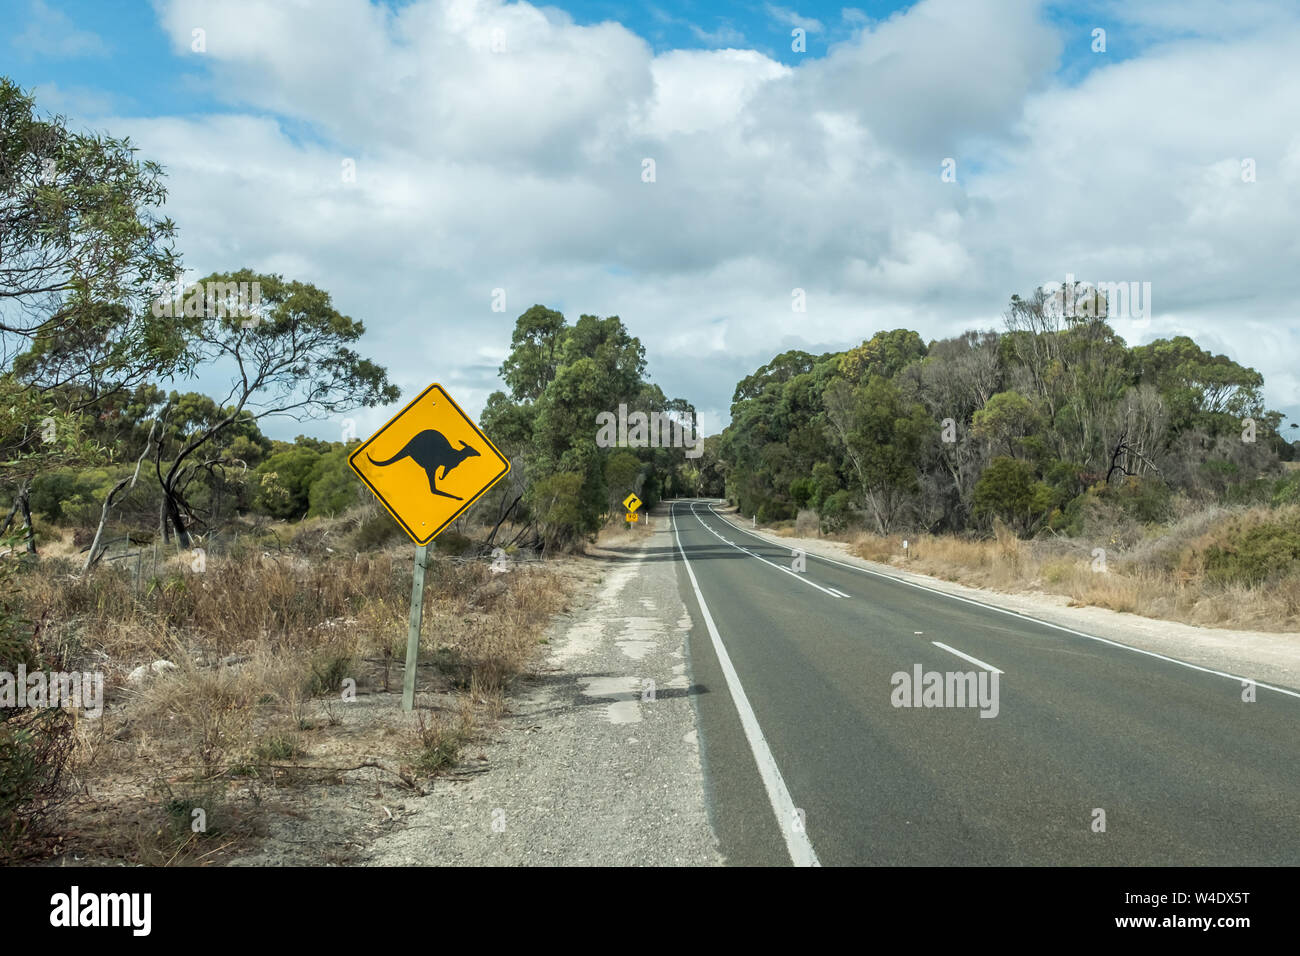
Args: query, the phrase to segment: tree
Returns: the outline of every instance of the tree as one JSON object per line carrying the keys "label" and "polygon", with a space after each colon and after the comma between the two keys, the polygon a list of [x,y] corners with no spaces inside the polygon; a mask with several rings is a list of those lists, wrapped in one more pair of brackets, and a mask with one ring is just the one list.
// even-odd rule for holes
{"label": "tree", "polygon": [[838,363],[838,375],[851,383],[858,384],[873,376],[892,379],[905,367],[924,358],[927,351],[925,344],[916,332],[904,329],[896,329],[887,332],[883,331],[877,333],[869,340],[843,354]]}
{"label": "tree", "polygon": [[1032,404],[1026,397],[1015,391],[1007,391],[992,395],[986,405],[974,414],[972,422],[972,433],[989,442],[991,446],[1004,450],[1010,457],[1017,457],[1016,452],[1021,440],[1032,433],[1039,425],[1038,415]]}
{"label": "tree", "polygon": [[[490,396],[481,419],[485,430],[497,441],[511,447],[512,484],[492,499],[497,505],[497,528],[511,512],[535,525],[538,534],[533,543],[546,549],[572,545],[595,533],[630,489],[621,486],[629,477],[641,481],[639,495],[651,506],[660,492],[683,481],[669,449],[649,447],[616,451],[597,444],[598,416],[626,405],[630,411],[694,415],[688,402],[666,398],[661,389],[645,381],[645,348],[617,316],[582,315],[574,325],[566,325],[563,315],[539,305],[518,316],[510,354],[500,368],[511,394],[497,392]],[[570,500],[555,497],[560,489]],[[522,512],[513,511],[522,502]]]}
{"label": "tree", "polygon": [[173,223],[157,214],[165,198],[160,166],[138,161],[128,140],[71,131],[63,118],[38,116],[34,100],[8,79],[0,76],[0,404],[9,414],[0,414],[0,484],[11,492],[15,511],[25,515],[28,550],[36,551],[28,497],[33,476],[59,466],[82,466],[105,461],[109,449],[90,436],[86,408],[152,377],[167,377],[191,362],[183,334],[172,323],[159,321],[148,305],[154,290],[179,272],[179,261],[172,247]]}
{"label": "tree", "polygon": [[[782,518],[807,505],[834,512],[824,525],[840,524],[855,504],[871,512],[877,531],[902,526],[959,531],[998,513],[987,491],[997,483],[1024,478],[1034,513],[1009,512],[1023,532],[1035,528],[1045,499],[1067,519],[1070,505],[1090,487],[1108,480],[1117,489],[1141,488],[1153,501],[1178,489],[1220,500],[1266,493],[1269,483],[1258,480],[1297,451],[1281,437],[1282,415],[1263,407],[1259,373],[1201,349],[1183,337],[1130,349],[1106,322],[1108,305],[1101,292],[1087,291],[1070,314],[1040,287],[1029,297],[1012,296],[1005,333],[972,331],[925,345],[909,330],[882,332],[844,353],[784,352],[739,382],[718,450],[726,495],[748,513]],[[974,515],[975,489],[993,457],[1021,460],[1022,466],[998,465],[984,482],[981,513]],[[829,485],[818,505],[817,474],[835,474],[844,486]]]}
{"label": "tree", "polygon": [[534,402],[554,378],[560,361],[561,347],[566,329],[564,317],[560,312],[536,304],[518,317],[512,337],[510,353],[498,372],[517,401]]}
{"label": "tree", "polygon": [[854,388],[844,381],[834,383],[827,391],[826,402],[831,429],[842,445],[855,473],[880,534],[888,534],[897,518],[904,498],[917,487],[918,453],[925,435],[934,425],[921,405],[905,403],[897,387],[887,379],[873,375],[864,386]]}
{"label": "tree", "polygon": [[[136,377],[175,357],[177,339],[147,306],[159,285],[173,281],[180,263],[172,247],[174,224],[156,213],[166,199],[159,165],[137,160],[129,140],[70,131],[61,117],[39,118],[34,100],[8,79],[0,76],[0,263],[0,334],[8,358],[14,340],[36,341],[40,356],[60,356],[45,371],[57,371],[53,381],[85,381],[88,373]],[[65,359],[78,352],[89,361],[90,367],[70,368]]]}
{"label": "tree", "polygon": [[1022,535],[1027,535],[1045,521],[1052,506],[1051,488],[1037,480],[1031,463],[1018,459],[1004,456],[994,459],[975,485],[974,499],[976,515],[998,517]]}
{"label": "tree", "polygon": [[280,415],[301,419],[316,415],[390,403],[398,399],[399,389],[388,383],[385,371],[348,347],[365,333],[363,324],[335,310],[328,294],[312,285],[246,270],[209,276],[203,283],[259,283],[260,312],[252,319],[234,313],[178,318],[203,360],[229,370],[232,384],[221,405],[223,415],[183,443],[164,472],[160,446],[154,457],[155,470],[163,492],[167,515],[183,549],[192,546],[177,491],[188,465],[212,465],[214,459],[200,455],[218,435],[240,422],[256,422],[267,416]]}
{"label": "tree", "polygon": [[581,491],[585,477],[580,473],[562,472],[550,475],[536,482],[528,488],[527,494],[530,508],[538,521],[541,546],[544,553],[562,549],[573,545],[586,531],[588,524],[583,515],[581,504]]}
{"label": "tree", "polygon": [[609,493],[609,513],[614,514],[622,510],[621,503],[629,493],[634,493],[640,490],[637,486],[643,465],[637,456],[626,450],[621,450],[605,459],[605,475]]}
{"label": "tree", "polygon": [[1239,365],[1224,355],[1215,355],[1203,349],[1185,335],[1170,339],[1159,339],[1131,350],[1130,364],[1137,379],[1156,388],[1168,409],[1171,430],[1174,435],[1200,426],[1211,435],[1237,430],[1240,419],[1253,416],[1259,419],[1263,410],[1262,392],[1263,378],[1256,370]]}

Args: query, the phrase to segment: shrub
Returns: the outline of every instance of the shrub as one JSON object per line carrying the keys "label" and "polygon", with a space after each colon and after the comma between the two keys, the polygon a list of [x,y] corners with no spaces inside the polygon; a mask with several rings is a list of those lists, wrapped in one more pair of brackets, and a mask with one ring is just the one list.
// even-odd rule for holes
{"label": "shrub", "polygon": [[1207,548],[1204,557],[1207,577],[1216,583],[1258,586],[1276,578],[1286,576],[1300,560],[1300,529],[1277,524],[1263,523],[1247,529],[1235,541]]}
{"label": "shrub", "polygon": [[845,489],[829,495],[822,503],[819,513],[820,527],[823,533],[832,533],[843,531],[847,526],[852,513],[850,494]]}
{"label": "shrub", "polygon": [[570,547],[580,541],[586,527],[582,506],[584,476],[580,473],[560,472],[535,482],[528,490],[527,497],[532,511],[537,519],[544,550],[549,551]]}
{"label": "shrub", "polygon": [[305,688],[306,697],[316,697],[337,693],[341,690],[344,680],[356,672],[356,654],[349,648],[333,648],[321,653],[311,662],[310,671]]}
{"label": "shrub", "polygon": [[308,516],[316,516],[341,514],[358,503],[361,486],[348,464],[349,448],[340,448],[324,456],[317,467],[316,476],[310,485],[308,496],[309,501]]}
{"label": "shrub", "polygon": [[425,773],[432,774],[448,769],[456,764],[460,751],[472,738],[472,725],[463,714],[457,719],[446,719],[436,714],[426,717],[423,711],[418,711],[416,734],[419,747],[415,761],[416,768]]}
{"label": "shrub", "polygon": [[1032,532],[1051,510],[1052,491],[1045,483],[1036,480],[1033,466],[1028,462],[1004,456],[993,459],[976,483],[973,496],[974,514],[1000,519],[1023,535]]}
{"label": "shrub", "polygon": [[757,520],[766,523],[794,519],[796,512],[795,506],[788,502],[773,499],[761,503],[757,511]]}
{"label": "shrub", "polygon": [[311,447],[294,446],[270,456],[258,469],[254,505],[256,509],[275,518],[290,519],[302,518],[309,511],[311,486],[320,477],[323,459],[321,454]]}
{"label": "shrub", "polygon": [[377,510],[362,520],[349,538],[351,547],[357,551],[371,551],[380,550],[402,536],[401,528],[393,518],[385,511]]}
{"label": "shrub", "polygon": [[1300,504],[1300,470],[1294,470],[1274,483],[1271,498],[1272,504],[1276,507],[1292,504]]}

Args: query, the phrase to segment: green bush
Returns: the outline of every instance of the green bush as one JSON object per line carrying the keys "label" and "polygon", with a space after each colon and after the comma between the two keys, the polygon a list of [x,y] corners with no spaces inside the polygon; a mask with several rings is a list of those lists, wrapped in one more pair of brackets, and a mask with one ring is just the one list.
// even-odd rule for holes
{"label": "green bush", "polygon": [[1157,478],[1132,476],[1117,485],[1114,494],[1117,501],[1125,513],[1134,519],[1147,524],[1165,522],[1171,515],[1172,491],[1166,483]]}
{"label": "green bush", "polygon": [[807,507],[814,493],[814,480],[810,477],[794,479],[789,485],[789,493],[797,508],[802,510]]}
{"label": "green bush", "polygon": [[308,517],[342,514],[357,503],[362,486],[348,464],[349,448],[340,448],[325,455],[320,461],[315,471],[316,477],[310,483],[308,497],[309,505],[307,513]]}
{"label": "green bush", "polygon": [[826,499],[841,489],[841,484],[838,476],[833,466],[826,462],[817,462],[813,467],[811,478],[809,504],[813,509],[818,510]]}
{"label": "green bush", "polygon": [[999,518],[1023,535],[1030,533],[1048,516],[1052,507],[1052,488],[1036,479],[1034,468],[1030,463],[1014,458],[1003,456],[994,459],[984,471],[975,485],[973,499],[975,515]]}
{"label": "green bush", "polygon": [[834,533],[845,530],[852,515],[851,498],[847,491],[841,490],[830,495],[824,499],[818,512],[820,527],[823,533]]}
{"label": "green bush", "polygon": [[256,509],[272,517],[295,520],[306,515],[310,506],[310,489],[321,473],[323,456],[312,447],[294,446],[270,456],[257,470],[254,503]]}
{"label": "green bush", "polygon": [[1247,529],[1234,543],[1209,547],[1205,553],[1206,576],[1212,581],[1223,584],[1237,583],[1252,586],[1258,586],[1276,578],[1282,577],[1300,565],[1300,529],[1276,524],[1260,524]]}
{"label": "green bush", "polygon": [[93,468],[89,469],[58,469],[36,476],[32,483],[29,501],[34,513],[53,523],[82,526],[97,523],[104,499],[120,476],[131,473],[131,468]]}
{"label": "green bush", "polygon": [[581,539],[587,523],[582,506],[584,476],[580,473],[560,472],[539,480],[529,487],[527,497],[530,507],[538,522],[544,549],[548,551],[571,546]]}
{"label": "green bush", "polygon": [[440,534],[435,540],[434,546],[439,554],[458,556],[465,554],[473,544],[473,539],[463,534],[449,529]]}
{"label": "green bush", "polygon": [[1272,491],[1271,502],[1274,507],[1279,507],[1290,504],[1300,504],[1300,470],[1294,470],[1275,482]]}
{"label": "green bush", "polygon": [[768,523],[793,519],[797,512],[796,507],[790,502],[775,499],[771,499],[761,503],[756,514],[759,522]]}

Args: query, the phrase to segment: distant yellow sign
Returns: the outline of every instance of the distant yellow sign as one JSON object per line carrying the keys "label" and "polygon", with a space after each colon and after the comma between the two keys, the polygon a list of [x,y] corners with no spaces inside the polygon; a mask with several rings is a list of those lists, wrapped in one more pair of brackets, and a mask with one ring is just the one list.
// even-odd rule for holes
{"label": "distant yellow sign", "polygon": [[349,456],[349,465],[417,544],[424,546],[510,470],[510,463],[438,383],[428,387]]}
{"label": "distant yellow sign", "polygon": [[634,512],[641,507],[642,501],[634,494],[630,494],[624,499],[623,503],[629,513]]}

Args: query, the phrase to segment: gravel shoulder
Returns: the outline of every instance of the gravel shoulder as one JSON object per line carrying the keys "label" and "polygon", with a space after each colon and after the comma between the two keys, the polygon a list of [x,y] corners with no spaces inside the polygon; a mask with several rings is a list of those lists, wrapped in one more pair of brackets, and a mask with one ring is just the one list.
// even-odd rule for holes
{"label": "gravel shoulder", "polygon": [[685,643],[692,619],[678,592],[673,561],[661,559],[673,545],[668,521],[655,517],[650,526],[608,542],[588,555],[594,580],[580,605],[554,622],[533,678],[517,688],[509,710],[480,747],[482,772],[469,777],[437,779],[427,796],[405,800],[404,826],[379,836],[364,862],[369,865],[611,865],[694,866],[723,864],[708,817]]}
{"label": "gravel shoulder", "polygon": [[738,529],[779,546],[803,548],[809,555],[819,555],[936,590],[1014,612],[1043,621],[1197,665],[1294,690],[1300,691],[1300,634],[1200,627],[1088,606],[1070,606],[1070,597],[1038,591],[1011,593],[973,587],[860,558],[850,553],[846,544],[822,539],[772,535],[735,519],[734,509],[717,508],[718,514]]}

